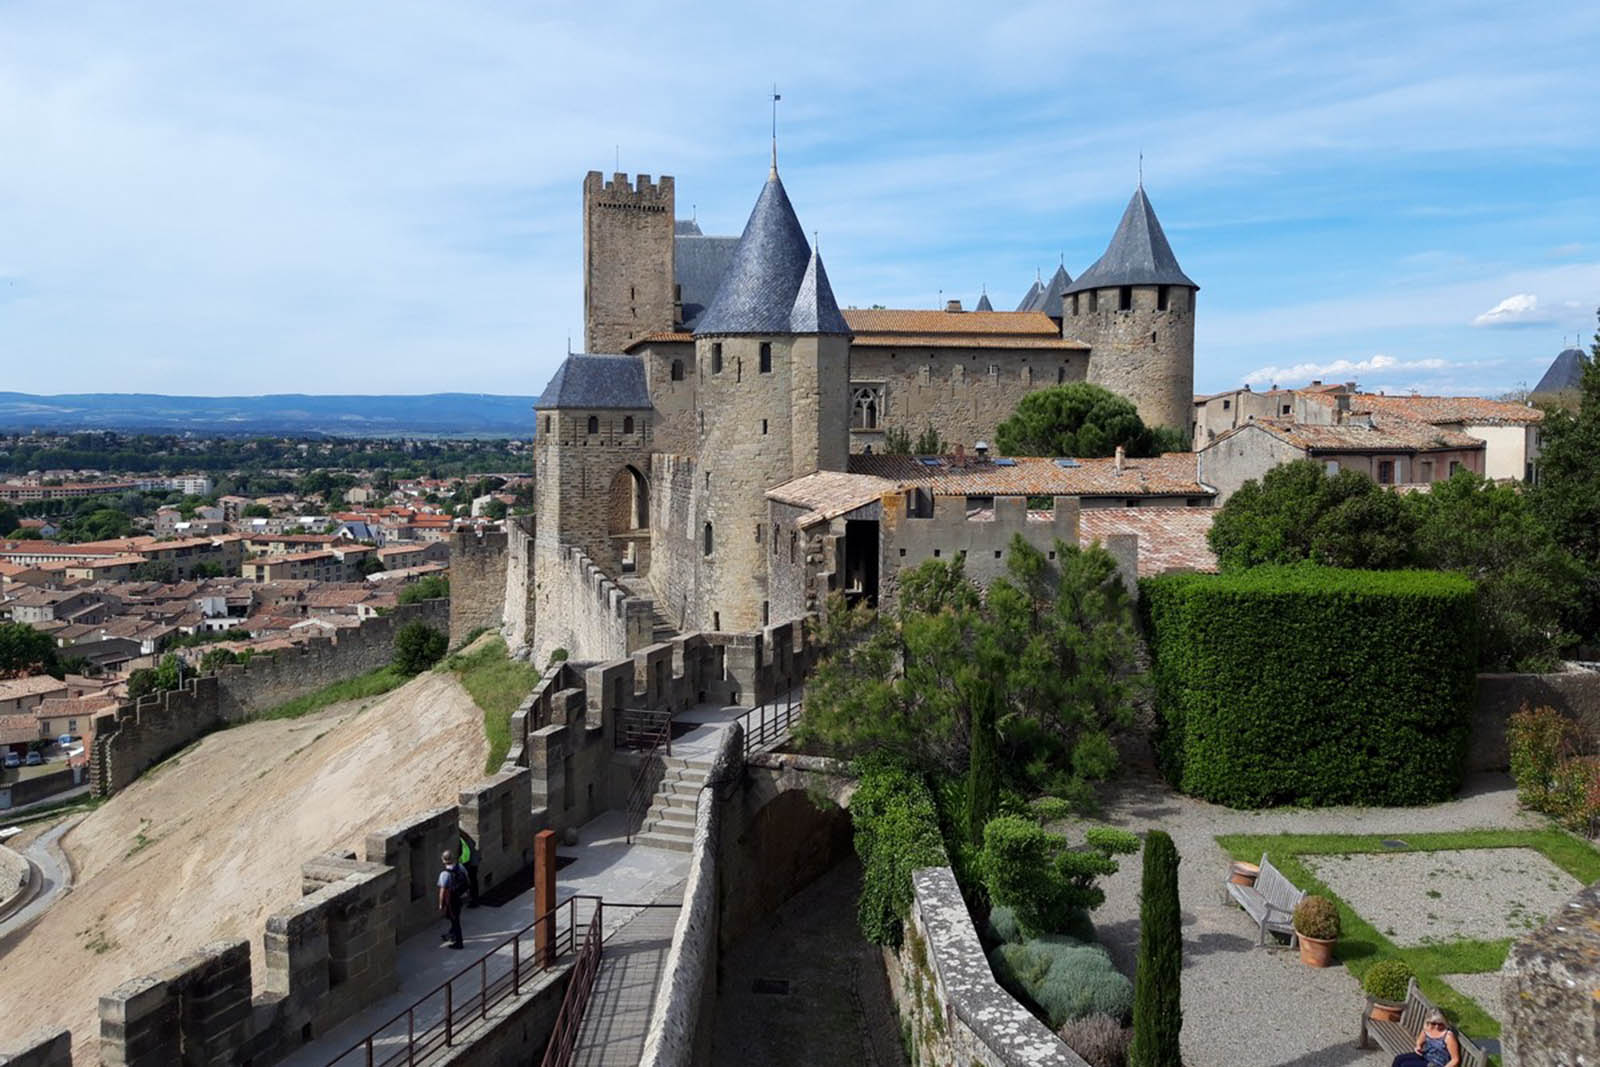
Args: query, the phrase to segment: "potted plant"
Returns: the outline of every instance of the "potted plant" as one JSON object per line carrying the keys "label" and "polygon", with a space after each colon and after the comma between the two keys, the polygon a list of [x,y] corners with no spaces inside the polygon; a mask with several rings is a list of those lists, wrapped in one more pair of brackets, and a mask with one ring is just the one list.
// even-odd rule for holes
{"label": "potted plant", "polygon": [[1308,894],[1297,905],[1293,914],[1293,924],[1297,937],[1302,962],[1314,967],[1328,967],[1332,962],[1333,946],[1340,932],[1340,918],[1336,907],[1329,898]]}
{"label": "potted plant", "polygon": [[1363,980],[1363,988],[1373,1002],[1370,1012],[1371,1018],[1378,1021],[1399,1022],[1414,971],[1404,962],[1397,959],[1389,959],[1378,962],[1370,969]]}

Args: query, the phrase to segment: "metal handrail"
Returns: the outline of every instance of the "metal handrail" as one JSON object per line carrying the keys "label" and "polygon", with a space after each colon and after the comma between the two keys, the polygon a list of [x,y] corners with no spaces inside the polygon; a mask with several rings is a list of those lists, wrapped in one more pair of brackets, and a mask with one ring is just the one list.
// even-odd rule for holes
{"label": "metal handrail", "polygon": [[[485,1019],[489,1010],[510,996],[520,996],[524,984],[576,949],[577,901],[593,901],[595,911],[589,927],[598,921],[603,904],[599,896],[574,894],[493,946],[487,953],[440,984],[330,1060],[328,1064],[362,1063],[365,1067],[390,1067],[397,1064],[417,1065],[441,1049],[455,1046],[458,1029],[476,1019]],[[442,994],[444,1009],[441,1019],[418,1028],[419,1010]],[[512,958],[507,972],[490,979],[487,963],[509,944]],[[522,939],[535,933],[542,924],[550,935],[544,952],[522,949]],[[458,997],[455,984],[469,978],[476,972],[476,990]],[[405,1023],[404,1040],[391,1052],[382,1047],[386,1041],[400,1039],[399,1023]],[[561,930],[555,920],[563,908],[567,910],[566,928]]]}
{"label": "metal handrail", "polygon": [[744,728],[744,754],[746,758],[783,741],[790,735],[794,723],[799,717],[803,705],[793,700],[793,689],[785,692],[782,696],[759,706],[742,715],[738,720]]}
{"label": "metal handrail", "polygon": [[651,781],[651,773],[657,765],[658,753],[664,746],[667,757],[671,755],[671,721],[669,713],[663,720],[648,749],[644,752],[639,766],[635,772],[625,807],[626,842],[631,845],[633,837],[643,828],[643,817],[648,810],[658,782]]}
{"label": "metal handrail", "polygon": [[556,1021],[541,1060],[541,1067],[569,1067],[572,1061],[583,1018],[591,995],[599,964],[602,946],[602,904],[597,907],[572,970]]}

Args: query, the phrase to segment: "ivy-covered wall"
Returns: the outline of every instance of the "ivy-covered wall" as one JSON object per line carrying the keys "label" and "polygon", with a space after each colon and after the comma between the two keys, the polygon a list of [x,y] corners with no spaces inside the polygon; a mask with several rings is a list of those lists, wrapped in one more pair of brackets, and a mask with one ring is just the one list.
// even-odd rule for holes
{"label": "ivy-covered wall", "polygon": [[1260,568],[1223,575],[1171,574],[1140,583],[1160,720],[1156,748],[1168,779],[1187,793],[1236,807],[1300,804],[1410,805],[1444,800],[1459,789],[1474,699],[1475,591],[1469,580],[1444,573],[1412,571],[1370,572],[1305,566]]}

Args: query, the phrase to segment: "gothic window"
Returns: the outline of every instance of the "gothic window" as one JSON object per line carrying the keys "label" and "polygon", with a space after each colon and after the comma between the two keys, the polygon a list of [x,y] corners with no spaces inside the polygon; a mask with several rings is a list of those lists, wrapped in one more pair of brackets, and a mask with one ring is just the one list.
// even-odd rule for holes
{"label": "gothic window", "polygon": [[881,419],[885,413],[885,385],[881,383],[852,383],[852,403],[851,428],[858,430],[875,430],[879,428]]}
{"label": "gothic window", "polygon": [[590,415],[587,420],[587,433],[593,435],[599,432],[598,417]]}
{"label": "gothic window", "polygon": [[674,359],[671,364],[670,373],[670,377],[672,381],[683,381],[685,370],[683,361],[680,359]]}
{"label": "gothic window", "polygon": [[763,342],[760,346],[759,353],[759,370],[761,374],[770,373],[772,368],[772,347],[770,343]]}

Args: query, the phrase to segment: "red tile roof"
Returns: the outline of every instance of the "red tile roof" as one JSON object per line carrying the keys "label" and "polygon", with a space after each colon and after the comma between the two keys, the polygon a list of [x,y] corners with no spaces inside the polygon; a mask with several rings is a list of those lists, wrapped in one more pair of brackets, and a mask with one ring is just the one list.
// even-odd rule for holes
{"label": "red tile roof", "polygon": [[1138,536],[1137,570],[1140,578],[1176,570],[1217,571],[1217,560],[1207,541],[1207,535],[1218,510],[1212,508],[1190,507],[1139,507],[1135,508],[1087,508],[1080,511],[1080,540],[1085,543],[1097,540],[1103,542],[1111,535],[1132,533]]}

